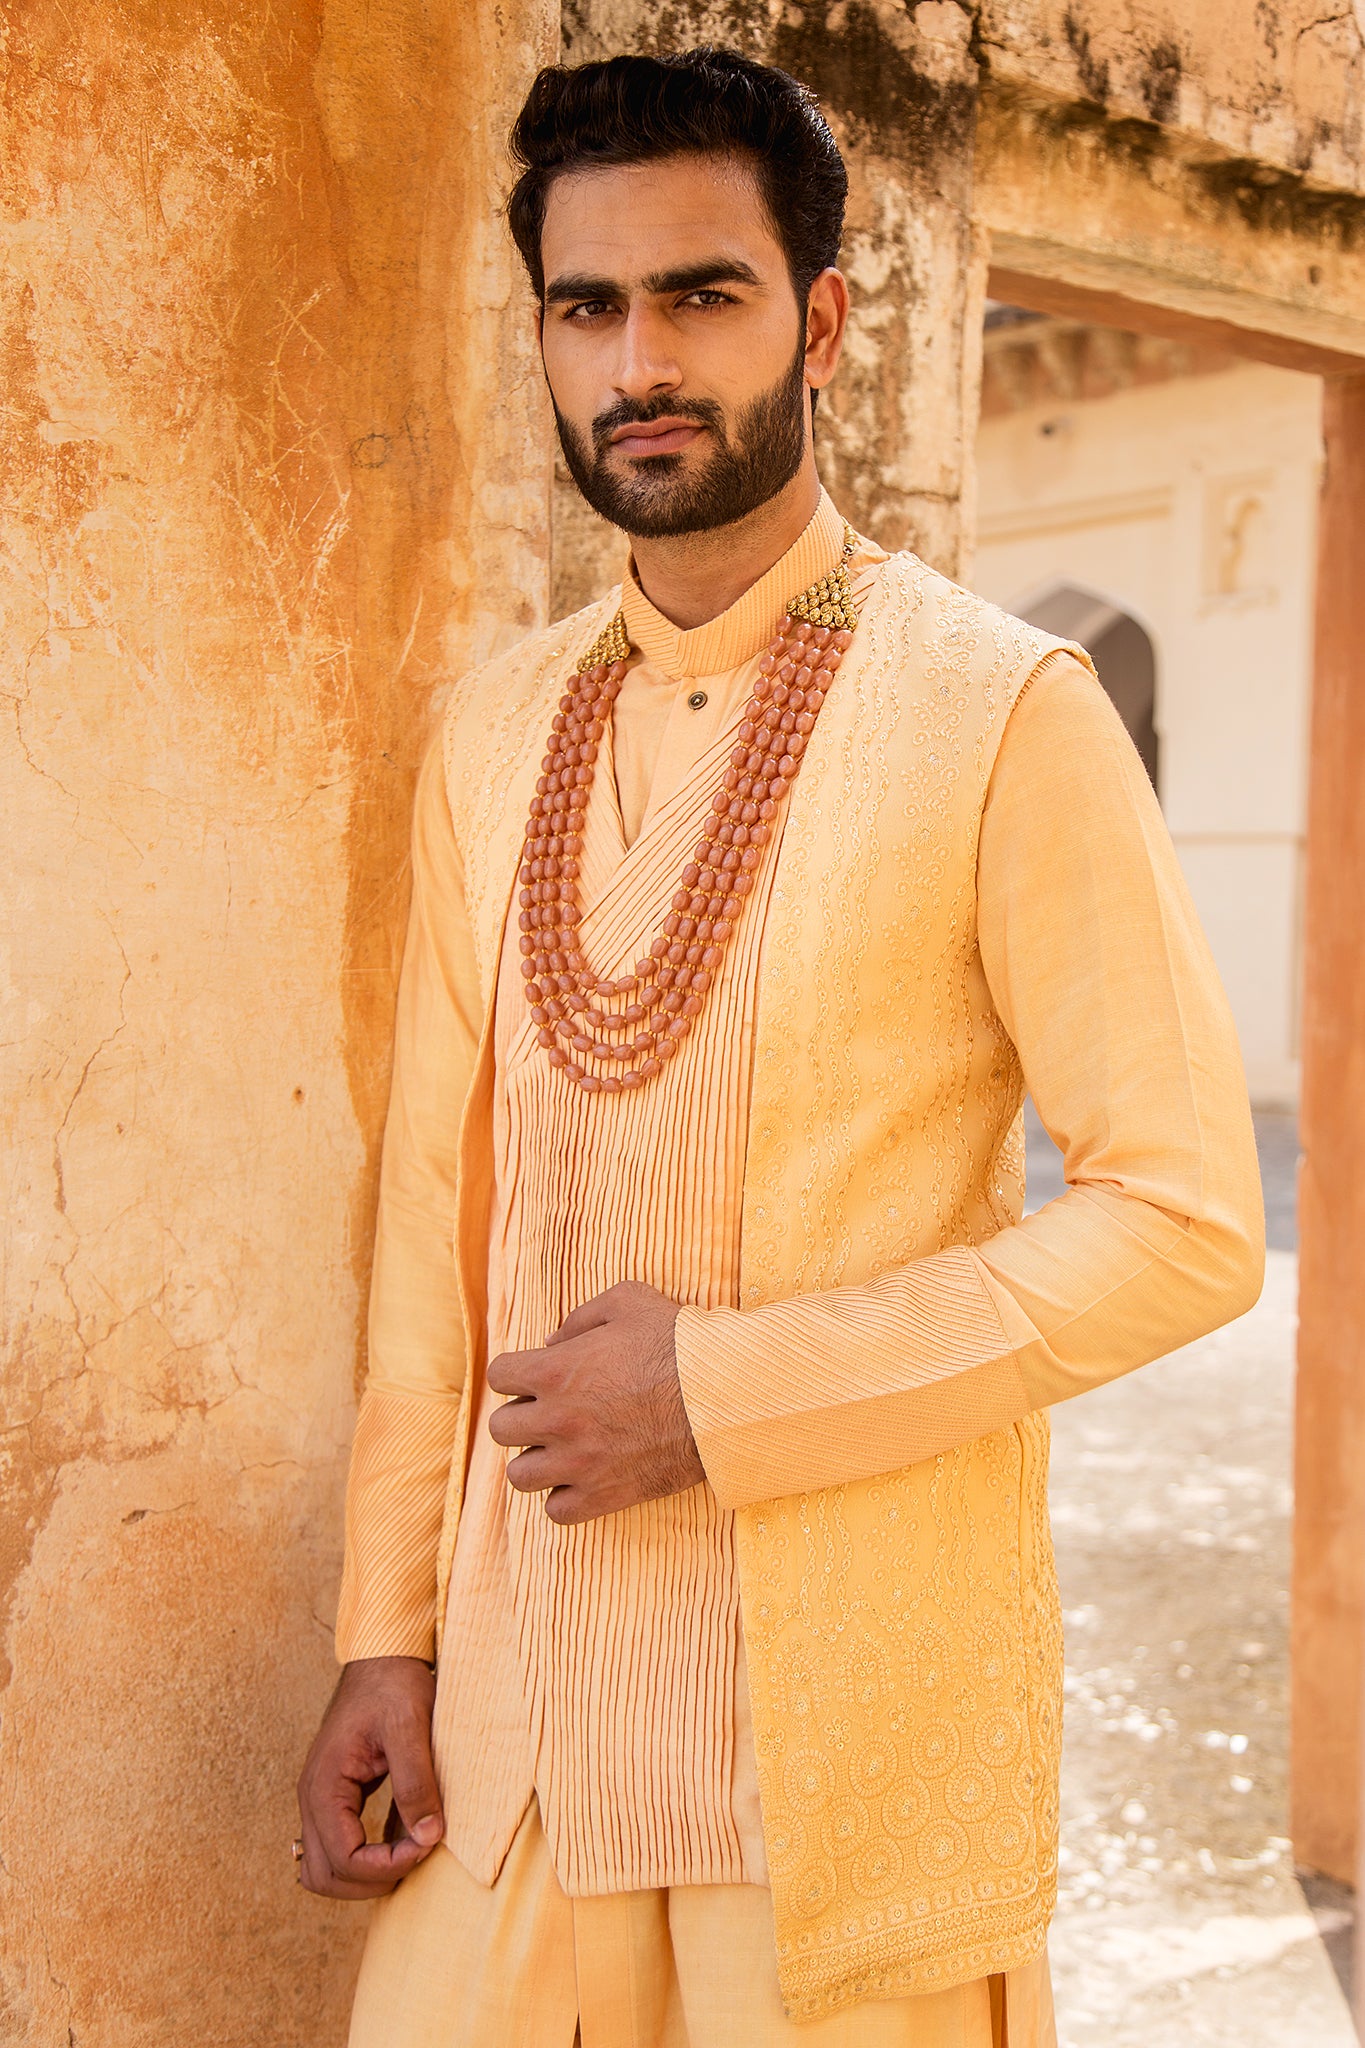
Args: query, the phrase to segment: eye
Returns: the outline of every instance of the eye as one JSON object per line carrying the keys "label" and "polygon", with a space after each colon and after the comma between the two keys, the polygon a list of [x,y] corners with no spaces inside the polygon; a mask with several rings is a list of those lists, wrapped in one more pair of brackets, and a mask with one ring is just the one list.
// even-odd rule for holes
{"label": "eye", "polygon": [[600,300],[588,300],[569,305],[564,312],[564,320],[582,323],[595,319],[612,310],[609,302]]}
{"label": "eye", "polygon": [[717,288],[700,288],[687,298],[683,303],[696,305],[703,310],[710,310],[718,307],[735,303],[733,296]]}

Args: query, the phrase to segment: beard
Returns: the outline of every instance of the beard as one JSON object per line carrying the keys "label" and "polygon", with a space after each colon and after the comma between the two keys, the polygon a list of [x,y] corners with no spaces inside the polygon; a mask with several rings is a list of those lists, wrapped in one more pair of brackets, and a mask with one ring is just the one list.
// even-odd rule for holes
{"label": "beard", "polygon": [[[804,340],[780,380],[747,404],[737,416],[733,436],[717,401],[661,397],[644,401],[623,400],[592,421],[591,444],[555,406],[557,429],[567,465],[578,490],[596,513],[631,536],[646,539],[682,536],[733,524],[769,501],[797,475],[805,448]],[[708,459],[689,474],[684,450],[670,455],[630,459],[626,475],[608,466],[613,432],[663,417],[693,420],[710,431],[715,445]]]}

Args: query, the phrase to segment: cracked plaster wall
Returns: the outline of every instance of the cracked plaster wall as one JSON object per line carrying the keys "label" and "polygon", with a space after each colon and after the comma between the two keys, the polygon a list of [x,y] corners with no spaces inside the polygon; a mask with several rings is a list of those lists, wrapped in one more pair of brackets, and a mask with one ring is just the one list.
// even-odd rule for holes
{"label": "cracked plaster wall", "polygon": [[1153,122],[1201,142],[1228,158],[1245,158],[1262,178],[1281,169],[1322,187],[1365,193],[1365,0],[1203,0],[1195,7],[1182,0],[983,0],[977,11],[980,52],[993,77],[1042,92],[1060,101],[1098,106],[1114,121]]}
{"label": "cracked plaster wall", "polygon": [[329,1685],[341,1486],[358,1370],[374,1159],[384,1093],[411,780],[446,673],[545,616],[546,441],[515,279],[495,218],[509,105],[558,33],[532,0],[434,14],[417,0],[104,5],[39,0],[3,13],[6,125],[0,156],[0,696],[0,793],[8,845],[1,985],[5,1027],[4,1488],[0,2041],[36,2048],[273,2048],[341,2040],[360,1919],[303,1897],[291,1881],[292,1779]]}

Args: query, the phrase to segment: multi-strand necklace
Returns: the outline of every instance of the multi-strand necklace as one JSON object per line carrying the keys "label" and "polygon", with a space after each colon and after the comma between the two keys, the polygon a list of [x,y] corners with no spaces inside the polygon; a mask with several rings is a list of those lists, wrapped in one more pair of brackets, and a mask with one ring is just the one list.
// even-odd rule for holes
{"label": "multi-strand necklace", "polygon": [[843,555],[833,572],[790,600],[765,653],[722,782],[712,797],[695,847],[658,933],[632,973],[616,979],[599,978],[581,951],[579,877],[585,818],[598,751],[628,664],[631,644],[620,612],[576,664],[576,684],[560,698],[530,812],[520,871],[520,943],[526,998],[550,1063],[586,1092],[633,1090],[651,1080],[678,1051],[703,1005],[752,887],[780,805],[792,786],[825,697],[858,623],[847,571],[856,538],[846,526]]}

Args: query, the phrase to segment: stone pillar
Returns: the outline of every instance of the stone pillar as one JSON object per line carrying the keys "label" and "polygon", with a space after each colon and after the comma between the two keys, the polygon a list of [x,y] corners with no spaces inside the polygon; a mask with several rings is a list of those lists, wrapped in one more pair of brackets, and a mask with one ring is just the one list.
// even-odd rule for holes
{"label": "stone pillar", "polygon": [[1300,1222],[1300,1320],[1295,1461],[1296,1516],[1292,1622],[1292,1831],[1297,1859],[1346,1881],[1355,1880],[1362,1733],[1362,1635],[1365,1625],[1365,1067],[1365,575],[1365,374],[1325,380],[1326,470],[1322,497],[1307,862]]}
{"label": "stone pillar", "polygon": [[[689,9],[687,31],[635,0],[576,0],[564,11],[564,61],[582,61],[623,51],[661,52],[709,40],[729,43],[793,73],[816,92],[845,153],[851,190],[842,262],[852,288],[853,310],[843,363],[834,385],[821,396],[816,429],[821,475],[847,517],[887,548],[910,547],[951,576],[967,574],[986,268],[985,242],[971,223],[978,65],[972,53],[972,12],[955,0],[923,0],[911,11],[895,0],[797,0],[778,11],[747,0],[721,0]],[[618,575],[623,543],[585,508],[563,473],[555,488],[553,608],[560,615],[590,600]]]}
{"label": "stone pillar", "polygon": [[275,2048],[341,2039],[360,1919],[305,1898],[292,1883],[293,1777],[330,1683],[341,1481],[362,1344],[364,1272],[413,769],[446,671],[545,615],[548,466],[534,366],[495,219],[505,122],[558,33],[540,0],[467,8],[334,0],[188,0],[183,7],[122,11],[93,0],[38,0],[10,25],[0,253],[0,528],[1,809],[6,821],[6,1485],[0,1553],[7,1700],[0,1728],[4,2036],[93,2048]]}

